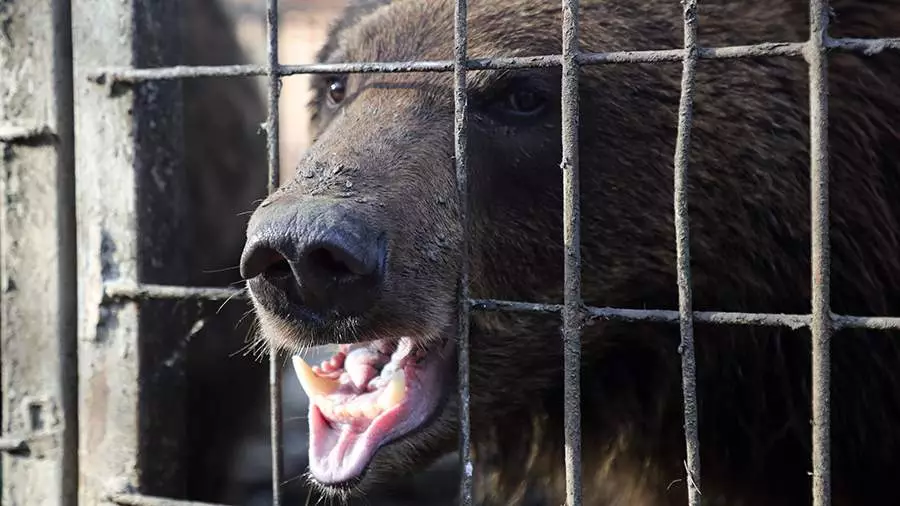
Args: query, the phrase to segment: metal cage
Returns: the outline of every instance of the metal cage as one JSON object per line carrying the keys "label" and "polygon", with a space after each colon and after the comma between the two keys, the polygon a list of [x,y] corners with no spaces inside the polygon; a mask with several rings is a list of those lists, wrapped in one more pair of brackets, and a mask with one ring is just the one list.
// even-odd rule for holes
{"label": "metal cage", "polygon": [[[693,323],[811,328],[813,361],[813,496],[815,506],[830,505],[829,345],[833,331],[843,328],[900,330],[900,318],[834,315],[829,305],[827,52],[834,50],[868,54],[900,49],[900,39],[836,39],[828,37],[828,0],[809,0],[810,40],[712,48],[697,46],[697,0],[683,0],[684,47],[649,51],[582,52],[578,45],[578,0],[563,0],[562,54],[520,58],[467,58],[466,0],[456,0],[454,59],[446,61],[281,65],[278,53],[278,1],[267,0],[268,64],[198,67],[158,65],[176,48],[155,29],[172,13],[168,2],[117,2],[90,0],[40,2],[25,8],[26,1],[11,2],[22,10],[14,20],[13,40],[35,40],[30,46],[5,43],[0,22],[0,69],[0,83],[11,88],[23,80],[46,83],[33,93],[31,106],[17,108],[0,131],[5,163],[3,222],[3,341],[4,435],[2,439],[4,499],[13,502],[73,504],[77,496],[85,504],[156,505],[195,505],[130,488],[141,473],[163,471],[143,469],[140,415],[155,413],[151,394],[176,385],[170,380],[142,386],[139,374],[143,304],[153,300],[224,300],[240,294],[234,290],[141,283],[135,256],[145,242],[138,236],[173,217],[175,210],[155,210],[151,217],[138,208],[138,190],[161,191],[149,177],[175,178],[180,145],[160,133],[180,118],[154,114],[163,104],[181,99],[171,81],[196,77],[268,76],[268,191],[277,189],[279,170],[278,102],[282,77],[303,73],[452,72],[454,77],[456,176],[467,222],[467,113],[466,80],[467,70],[562,67],[562,167],[564,196],[565,297],[562,305],[470,299],[466,266],[460,276],[459,364],[461,504],[472,505],[473,464],[470,452],[469,393],[469,311],[551,312],[562,315],[565,369],[565,418],[567,506],[582,505],[579,372],[581,327],[590,319],[666,322],[680,326],[689,504],[699,505],[700,472],[693,337]],[[812,314],[775,314],[693,311],[686,188],[695,70],[700,60],[775,56],[804,58],[809,64],[812,221]],[[582,302],[578,173],[579,67],[587,65],[671,62],[684,62],[673,172],[679,311],[588,307]],[[274,505],[281,504],[282,458],[281,380],[276,353],[270,356],[272,462]],[[15,397],[11,391],[37,385],[52,393],[47,398]],[[101,438],[100,453],[78,452],[78,439]],[[87,426],[116,418],[116,434],[96,434]],[[136,191],[119,195],[102,194],[102,183],[110,181]],[[43,293],[57,294],[47,308],[36,310],[32,302]],[[177,252],[156,251],[154,258],[178,267]],[[30,65],[44,49],[54,55],[46,65]],[[74,129],[95,133],[76,145]],[[25,228],[39,231],[40,240],[26,240]],[[11,338],[24,332],[28,347]],[[16,459],[23,451],[41,459]],[[103,161],[109,168],[101,173],[95,166]]]}

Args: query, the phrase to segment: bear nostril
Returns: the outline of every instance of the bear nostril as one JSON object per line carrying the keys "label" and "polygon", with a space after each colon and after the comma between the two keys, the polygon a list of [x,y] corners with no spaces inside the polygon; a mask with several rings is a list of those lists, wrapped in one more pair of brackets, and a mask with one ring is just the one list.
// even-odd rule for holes
{"label": "bear nostril", "polygon": [[288,277],[293,275],[290,265],[287,260],[282,257],[278,260],[270,265],[266,270],[264,274],[269,277]]}
{"label": "bear nostril", "polygon": [[324,278],[329,278],[339,282],[344,281],[351,281],[361,276],[368,274],[367,269],[358,261],[348,254],[336,251],[326,247],[320,247],[310,251],[307,255],[307,261],[310,268],[318,275]]}
{"label": "bear nostril", "polygon": [[254,250],[241,264],[241,274],[244,279],[249,279],[261,275],[265,275],[271,277],[278,277],[286,275],[291,276],[292,272],[289,264],[286,258],[276,250],[265,247],[261,247]]}

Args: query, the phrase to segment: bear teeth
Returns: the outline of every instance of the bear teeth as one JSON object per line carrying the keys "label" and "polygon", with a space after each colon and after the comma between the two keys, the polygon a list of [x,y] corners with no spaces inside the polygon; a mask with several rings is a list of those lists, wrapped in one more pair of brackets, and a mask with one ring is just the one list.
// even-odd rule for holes
{"label": "bear teeth", "polygon": [[406,381],[405,374],[401,371],[397,371],[385,388],[377,397],[371,396],[365,396],[357,397],[346,403],[335,403],[327,395],[319,394],[310,397],[325,418],[332,421],[349,423],[358,421],[364,418],[370,420],[377,418],[380,414],[397,406],[406,398]]}
{"label": "bear teeth", "polygon": [[339,388],[340,384],[338,380],[325,377],[318,375],[306,362],[301,356],[293,356],[292,360],[295,372],[302,388],[310,399],[320,396],[326,396],[332,394]]}

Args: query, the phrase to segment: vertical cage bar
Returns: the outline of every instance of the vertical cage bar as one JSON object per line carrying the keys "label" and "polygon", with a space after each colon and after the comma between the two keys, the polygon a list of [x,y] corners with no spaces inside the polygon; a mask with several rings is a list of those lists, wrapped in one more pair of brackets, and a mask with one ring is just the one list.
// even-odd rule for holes
{"label": "vertical cage bar", "polygon": [[3,33],[0,43],[0,125],[19,125],[27,135],[0,145],[3,197],[0,213],[2,300],[2,323],[0,327],[0,350],[2,354],[3,432],[21,442],[12,448],[24,451],[3,454],[2,504],[72,505],[76,503],[78,465],[76,324],[77,312],[74,203],[74,142],[70,7],[68,0],[34,3],[29,0],[13,0],[3,4]]}
{"label": "vertical cage bar", "polygon": [[73,75],[72,18],[71,0],[53,0],[54,60],[57,68],[55,83],[57,94],[56,128],[60,159],[57,174],[57,210],[63,212],[57,217],[59,258],[58,271],[58,284],[68,288],[58,293],[58,335],[60,368],[59,379],[63,386],[61,398],[63,427],[62,432],[62,467],[64,475],[62,486],[62,505],[77,506],[78,482],[78,373],[77,340],[78,318],[77,277],[77,237],[75,178],[75,141]]}
{"label": "vertical cage bar", "polygon": [[581,360],[581,334],[584,316],[581,289],[580,214],[578,132],[579,126],[579,93],[578,30],[579,0],[563,0],[562,9],[562,155],[563,198],[564,282],[563,332],[564,352],[564,411],[566,495],[566,506],[578,506],[582,504],[581,422],[580,364]]}
{"label": "vertical cage bar", "polygon": [[182,284],[188,278],[183,236],[187,184],[183,162],[181,83],[145,82],[133,86],[99,85],[86,77],[97,68],[108,64],[147,68],[176,63],[181,49],[177,18],[180,11],[176,2],[124,2],[117,0],[77,0],[72,10],[76,136],[77,262],[78,279],[79,505],[106,505],[109,494],[131,491],[160,496],[180,497],[185,491],[185,377],[179,368],[166,365],[190,328],[184,307],[173,301],[105,301],[104,282]]}
{"label": "vertical cage bar", "polygon": [[[280,169],[279,120],[279,101],[281,86],[281,78],[279,74],[278,29],[278,0],[267,0],[267,47],[268,69],[268,113],[266,126],[268,153],[268,191],[270,195],[276,191],[279,185]],[[282,405],[283,376],[279,363],[280,354],[276,345],[271,343],[269,357],[270,424],[273,506],[280,506],[282,502],[283,462],[283,428]]]}
{"label": "vertical cage bar", "polygon": [[812,312],[811,325],[812,347],[812,493],[814,506],[827,506],[831,504],[830,489],[831,482],[830,429],[830,342],[833,329],[830,305],[830,275],[829,212],[828,117],[827,48],[828,0],[810,0],[810,36],[805,55],[809,65],[810,115],[810,158],[812,258]]}
{"label": "vertical cage bar", "polygon": [[458,195],[462,224],[461,259],[458,293],[458,362],[460,439],[459,450],[461,471],[460,492],[460,505],[469,506],[473,503],[473,478],[474,470],[471,456],[470,395],[469,374],[470,370],[469,347],[470,328],[469,259],[469,233],[470,229],[467,163],[467,123],[468,119],[467,94],[467,0],[456,0],[454,27],[455,52],[454,69],[454,150]]}
{"label": "vertical cage bar", "polygon": [[684,425],[686,444],[686,467],[689,504],[695,506],[700,505],[700,464],[694,342],[692,302],[692,288],[690,262],[690,242],[687,185],[696,67],[698,58],[697,35],[697,0],[682,0],[684,28],[685,55],[683,65],[676,146],[674,161],[674,216],[676,239],[677,269],[677,279],[679,299],[679,318],[681,341],[679,348],[682,364],[682,381],[684,412]]}

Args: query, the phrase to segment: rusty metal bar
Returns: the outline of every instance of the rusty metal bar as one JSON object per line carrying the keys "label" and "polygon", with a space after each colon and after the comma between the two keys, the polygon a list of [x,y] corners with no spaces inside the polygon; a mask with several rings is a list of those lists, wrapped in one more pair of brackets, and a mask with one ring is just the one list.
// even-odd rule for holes
{"label": "rusty metal bar", "polygon": [[137,494],[119,494],[110,497],[108,502],[122,506],[228,506],[222,504],[180,500],[161,497],[148,496]]}
{"label": "rusty metal bar", "polygon": [[461,261],[458,285],[458,357],[459,429],[460,494],[459,503],[463,506],[471,506],[473,502],[473,479],[474,471],[471,453],[470,396],[470,344],[469,245],[470,217],[467,165],[467,133],[468,115],[466,62],[468,41],[467,26],[467,0],[457,0],[455,5],[454,26],[454,38],[455,56],[453,68],[454,76],[454,152],[459,207],[463,231],[461,241]]}
{"label": "rusty metal bar", "polygon": [[[281,86],[281,77],[279,73],[278,8],[278,0],[267,0],[267,39],[268,111],[266,127],[268,151],[268,191],[270,195],[276,191],[279,185],[280,168],[279,121],[279,101]],[[273,506],[281,506],[283,497],[282,487],[284,458],[283,451],[282,382],[283,378],[279,364],[280,353],[276,345],[271,342],[269,350],[269,369],[271,452]]]}
{"label": "rusty metal bar", "polygon": [[812,313],[811,318],[812,356],[812,493],[814,506],[829,506],[831,502],[830,405],[830,342],[833,329],[830,302],[830,283],[829,200],[828,130],[827,37],[829,10],[828,0],[810,0],[809,6],[810,26],[809,40],[805,56],[809,66],[810,114],[810,165],[812,248]]}
{"label": "rusty metal bar", "polygon": [[[100,84],[115,83],[134,83],[152,80],[163,80],[208,77],[228,77],[267,76],[270,72],[269,65],[179,66],[152,68],[100,68],[89,75],[90,80]],[[295,65],[278,65],[276,73],[282,77],[301,74],[448,72],[454,71],[455,60],[437,60],[431,61],[338,63],[332,64],[319,63]],[[786,56],[801,57],[807,43],[785,42],[774,42],[750,45],[730,46],[715,48],[697,48],[697,58],[702,59],[729,59]],[[664,50],[617,51],[580,54],[577,59],[581,65],[633,63],[658,63],[683,61],[685,54],[685,49],[663,49]],[[504,57],[471,59],[466,62],[467,70],[512,69],[554,67],[562,65],[562,55],[542,55],[529,57]],[[868,39],[828,39],[826,47],[836,50],[854,52],[870,55],[886,50],[900,50],[900,38]]]}
{"label": "rusty metal bar", "polygon": [[76,504],[78,465],[78,410],[76,339],[77,299],[76,288],[74,198],[74,124],[72,86],[72,37],[69,0],[43,1],[9,0],[0,9],[0,91],[0,169],[3,197],[0,206],[0,236],[3,242],[0,252],[0,337],[2,405],[2,504],[33,504],[64,506]]}
{"label": "rusty metal bar", "polygon": [[684,428],[686,444],[686,463],[688,497],[690,506],[698,506],[700,502],[700,464],[696,380],[696,367],[692,313],[692,293],[690,259],[690,243],[687,186],[696,68],[698,59],[697,52],[697,0],[682,0],[683,11],[685,55],[683,65],[676,145],[674,160],[674,220],[676,237],[677,277],[679,300],[679,318],[681,341],[678,349],[681,355],[684,420]]}
{"label": "rusty metal bar", "polygon": [[561,121],[563,205],[564,277],[564,304],[562,308],[564,357],[564,419],[566,498],[566,506],[580,506],[582,502],[581,407],[580,373],[581,363],[581,333],[585,319],[581,289],[581,263],[579,168],[579,64],[578,60],[579,46],[578,38],[579,0],[562,0],[562,74]]}

